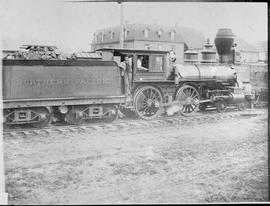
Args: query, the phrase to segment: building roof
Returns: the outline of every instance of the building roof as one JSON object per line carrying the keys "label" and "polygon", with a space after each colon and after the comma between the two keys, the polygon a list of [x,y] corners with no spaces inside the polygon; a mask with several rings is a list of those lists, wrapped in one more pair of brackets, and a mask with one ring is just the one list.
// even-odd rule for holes
{"label": "building roof", "polygon": [[[126,41],[134,40],[151,41],[168,42],[181,43],[185,43],[187,47],[199,48],[203,48],[204,37],[201,33],[192,28],[183,27],[163,26],[158,25],[140,24],[128,24],[124,26],[127,34],[124,39]],[[99,30],[95,32],[95,37],[92,42],[93,45],[98,44],[104,44],[116,42],[119,42],[120,26],[115,27],[107,28]],[[149,31],[148,37],[145,38],[145,30]],[[172,38],[170,33],[174,33],[174,37]],[[102,34],[104,33],[103,40],[101,42]]]}

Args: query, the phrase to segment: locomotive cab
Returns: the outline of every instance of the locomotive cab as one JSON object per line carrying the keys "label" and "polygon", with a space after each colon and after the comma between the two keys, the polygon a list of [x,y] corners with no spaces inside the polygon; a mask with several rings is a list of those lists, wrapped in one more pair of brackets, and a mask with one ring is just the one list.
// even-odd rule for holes
{"label": "locomotive cab", "polygon": [[[132,70],[132,83],[146,82],[153,81],[153,82],[160,81],[168,81],[172,82],[175,80],[168,80],[168,76],[170,75],[171,71],[169,67],[169,63],[168,56],[169,51],[149,50],[135,49],[131,49],[125,48],[127,49],[113,48],[102,48],[95,51],[101,54],[103,60],[111,60],[115,61],[119,64],[124,60],[125,56],[129,56],[132,60],[131,62]],[[140,64],[139,66],[139,62],[141,62]]]}

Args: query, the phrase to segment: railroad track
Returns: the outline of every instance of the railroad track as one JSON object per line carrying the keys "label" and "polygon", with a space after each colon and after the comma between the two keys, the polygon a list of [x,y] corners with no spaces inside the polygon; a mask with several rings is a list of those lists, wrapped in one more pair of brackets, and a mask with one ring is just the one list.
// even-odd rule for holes
{"label": "railroad track", "polygon": [[118,119],[113,122],[109,123],[92,123],[77,125],[61,125],[51,124],[50,126],[40,129],[31,128],[23,129],[17,129],[5,131],[3,133],[4,138],[21,137],[37,136],[38,135],[47,136],[53,134],[58,134],[80,132],[103,131],[116,131],[124,129],[152,127],[157,127],[169,125],[182,125],[191,124],[195,122],[199,124],[208,121],[217,121],[223,119],[228,119],[237,117],[242,116],[249,116],[267,114],[266,110],[258,109],[249,110],[241,111],[237,111],[232,109],[224,113],[218,113],[215,111],[208,110],[203,112],[198,112],[192,116],[185,117],[180,115],[168,116],[162,116],[159,118],[153,120],[147,121],[131,118]]}

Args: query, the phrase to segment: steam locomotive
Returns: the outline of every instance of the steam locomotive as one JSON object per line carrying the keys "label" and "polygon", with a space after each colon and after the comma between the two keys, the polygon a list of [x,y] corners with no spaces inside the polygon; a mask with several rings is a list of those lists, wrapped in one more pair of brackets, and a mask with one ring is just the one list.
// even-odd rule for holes
{"label": "steam locomotive", "polygon": [[[44,60],[7,59],[3,60],[3,90],[4,122],[5,126],[22,125],[30,125],[36,127],[45,127],[53,117],[71,124],[77,124],[90,119],[102,119],[106,121],[114,121],[120,108],[134,110],[137,116],[145,120],[150,120],[155,118],[172,106],[176,106],[178,113],[188,116],[210,104],[216,106],[218,112],[222,112],[228,104],[235,104],[243,110],[245,100],[249,97],[246,91],[238,85],[236,71],[232,65],[228,64],[231,59],[231,46],[233,42],[230,36],[221,34],[216,39],[216,45],[220,58],[220,64],[189,64],[179,65],[172,62],[168,51],[109,48],[100,49],[95,52],[100,53],[100,58],[90,59]],[[131,101],[125,94],[125,88],[118,63],[122,61],[126,55],[132,57]],[[137,68],[137,59],[143,57],[142,65],[148,70],[141,70]]]}

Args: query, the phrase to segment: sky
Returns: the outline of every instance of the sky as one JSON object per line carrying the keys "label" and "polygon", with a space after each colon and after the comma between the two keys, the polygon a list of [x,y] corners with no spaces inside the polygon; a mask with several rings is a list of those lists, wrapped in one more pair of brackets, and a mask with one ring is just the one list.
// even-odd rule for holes
{"label": "sky", "polygon": [[[32,44],[55,45],[65,52],[70,53],[80,51],[89,51],[94,32],[99,29],[120,25],[120,5],[114,2],[108,3],[73,3],[62,0],[0,0],[0,48],[5,49],[17,49],[24,44]],[[230,2],[175,2],[171,3],[159,2],[152,2],[143,3],[139,2],[131,3],[124,3],[124,21],[128,23],[140,23],[173,26],[177,24],[180,27],[191,27],[203,33],[205,38],[209,38],[212,43],[219,28],[231,28],[234,34],[251,43],[258,41],[267,41],[268,37],[267,29],[268,25],[267,8],[267,3],[243,2],[244,3]]]}

